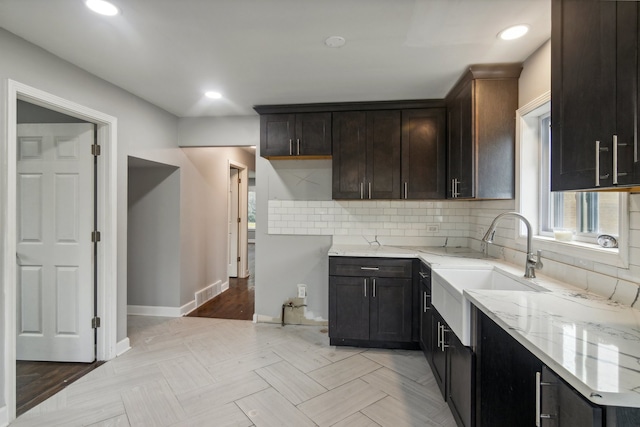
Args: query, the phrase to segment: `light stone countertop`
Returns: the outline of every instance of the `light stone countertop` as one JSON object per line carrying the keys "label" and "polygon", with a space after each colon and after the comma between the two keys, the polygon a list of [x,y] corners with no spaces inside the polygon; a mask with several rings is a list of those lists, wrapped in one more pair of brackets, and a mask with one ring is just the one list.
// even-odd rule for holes
{"label": "light stone countertop", "polygon": [[[589,400],[600,405],[640,407],[640,311],[547,277],[537,271],[538,278],[532,280],[549,292],[535,292],[484,290],[464,290],[464,294],[472,303]],[[371,246],[361,245],[333,245],[328,252],[329,256],[383,257],[396,258],[418,258],[434,268],[465,268],[481,266],[498,269],[513,275],[523,275],[525,266],[517,266],[498,259],[487,258],[481,253],[467,248]]]}

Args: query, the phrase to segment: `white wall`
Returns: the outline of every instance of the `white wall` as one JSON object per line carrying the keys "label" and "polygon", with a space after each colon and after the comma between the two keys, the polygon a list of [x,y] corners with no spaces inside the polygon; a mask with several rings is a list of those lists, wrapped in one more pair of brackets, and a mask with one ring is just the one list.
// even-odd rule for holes
{"label": "white wall", "polygon": [[522,107],[550,89],[551,83],[551,45],[550,40],[539,47],[525,62],[519,81],[519,107]]}

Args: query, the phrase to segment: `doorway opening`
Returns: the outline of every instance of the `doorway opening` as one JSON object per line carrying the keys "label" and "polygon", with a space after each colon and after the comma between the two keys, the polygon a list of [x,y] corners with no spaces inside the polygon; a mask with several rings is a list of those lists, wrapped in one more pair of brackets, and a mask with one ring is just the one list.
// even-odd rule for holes
{"label": "doorway opening", "polygon": [[[36,360],[72,360],[86,362],[104,361],[115,357],[118,347],[116,343],[117,249],[116,181],[117,171],[115,118],[12,80],[8,80],[6,112],[7,138],[0,139],[0,148],[6,155],[6,168],[1,191],[4,227],[0,229],[4,288],[4,352],[3,363],[6,411],[3,418],[7,421],[15,419],[18,397],[17,358]],[[64,130],[59,138],[52,137],[47,143],[42,136],[22,138],[18,115],[30,109],[31,121],[44,121],[42,117],[34,118],[37,107],[44,107],[38,111],[55,122],[60,113],[69,117],[61,127],[66,128],[89,126],[90,141],[86,143]],[[31,239],[36,246],[45,240],[68,244],[65,250],[43,251],[39,259],[47,262],[50,267],[41,266],[29,251],[22,253]],[[48,321],[54,324],[52,337],[68,339],[60,347],[65,356],[48,352],[49,344],[36,344],[38,338],[47,336]],[[93,143],[102,147],[102,156],[98,159],[90,155],[87,163],[84,149],[91,153]],[[69,256],[75,249],[79,255],[78,264],[60,259],[59,255]],[[38,159],[50,155],[67,161],[42,162],[32,170]],[[56,288],[52,297],[45,288],[45,282],[53,277]],[[102,242],[97,249],[92,241],[100,230]],[[90,196],[85,207],[83,199],[88,190]],[[25,351],[24,343],[37,346]],[[83,344],[67,346],[78,339]],[[69,348],[74,348],[72,357],[66,354]],[[68,383],[77,377],[65,375]],[[47,187],[52,180],[55,191]],[[45,239],[46,232],[54,237]],[[59,310],[51,309],[55,305],[60,305]],[[35,160],[29,166],[25,160]],[[52,319],[46,310],[54,312]],[[84,229],[92,230],[87,236]]]}
{"label": "doorway opening", "polygon": [[[95,333],[88,323],[95,315],[95,256],[96,244],[88,238],[95,227],[95,159],[90,150],[95,143],[95,124],[19,100],[17,104],[17,230],[17,302],[18,324],[16,348],[16,414],[20,415],[58,391],[61,385],[70,383],[95,367]],[[87,319],[87,327],[82,327],[78,319]]]}
{"label": "doorway opening", "polygon": [[[226,259],[227,263],[227,284],[222,289],[221,293],[199,306],[188,315],[194,317],[205,317],[247,320],[252,320],[254,312],[255,264],[255,147],[207,147],[206,150],[213,150],[212,152],[228,158],[225,174],[227,178],[226,196],[221,192],[216,192],[214,196],[218,202],[226,203],[225,219],[227,239]],[[250,188],[253,182],[253,202],[250,195]],[[189,151],[203,150],[205,148],[188,148]],[[221,173],[222,164],[217,165]]]}

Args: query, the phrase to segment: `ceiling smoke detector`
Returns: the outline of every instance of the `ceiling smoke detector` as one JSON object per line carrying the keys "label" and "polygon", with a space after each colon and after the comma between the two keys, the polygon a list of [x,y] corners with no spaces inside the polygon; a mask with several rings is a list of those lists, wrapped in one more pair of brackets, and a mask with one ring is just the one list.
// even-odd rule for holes
{"label": "ceiling smoke detector", "polygon": [[331,48],[339,48],[345,45],[346,41],[344,37],[338,36],[330,36],[324,41],[325,45]]}

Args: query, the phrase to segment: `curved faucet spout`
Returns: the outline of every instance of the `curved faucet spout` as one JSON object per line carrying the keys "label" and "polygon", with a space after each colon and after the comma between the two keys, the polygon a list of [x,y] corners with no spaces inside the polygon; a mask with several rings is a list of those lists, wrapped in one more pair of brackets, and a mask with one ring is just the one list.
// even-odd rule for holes
{"label": "curved faucet spout", "polygon": [[535,278],[535,269],[543,267],[540,260],[541,254],[539,250],[537,256],[532,253],[532,228],[530,222],[522,214],[515,212],[505,212],[498,215],[492,222],[487,231],[482,239],[482,241],[488,244],[493,242],[493,238],[495,234],[497,223],[504,217],[514,217],[520,219],[525,224],[527,232],[527,250],[525,265],[525,278]]}

